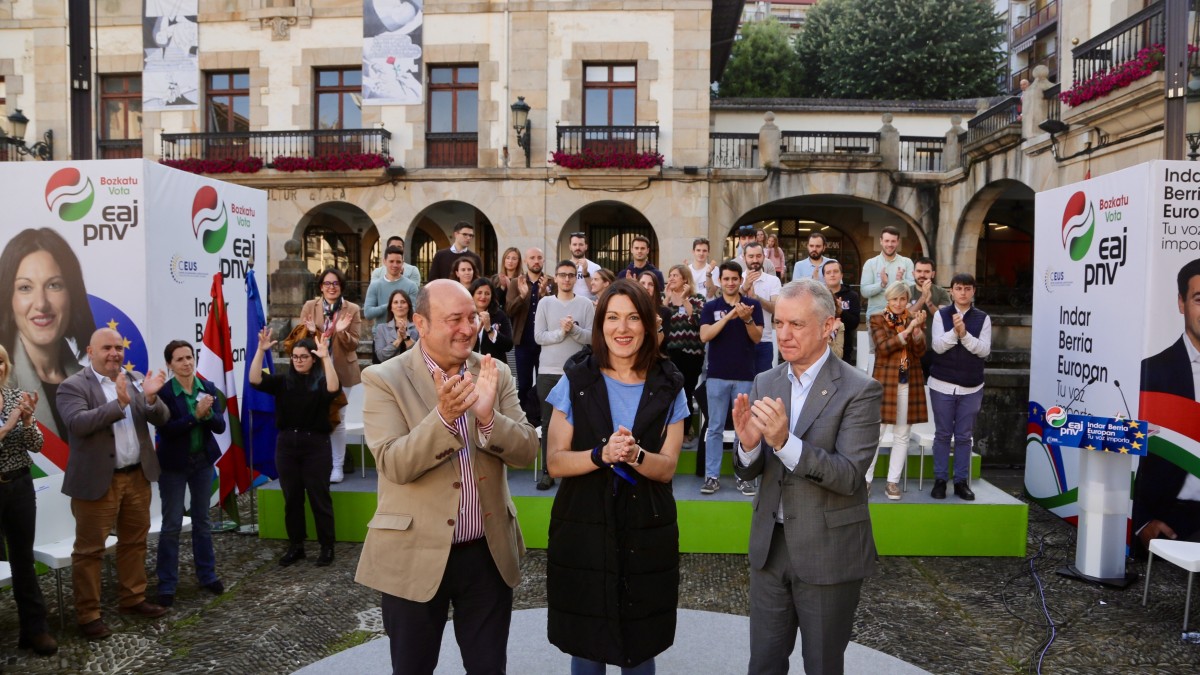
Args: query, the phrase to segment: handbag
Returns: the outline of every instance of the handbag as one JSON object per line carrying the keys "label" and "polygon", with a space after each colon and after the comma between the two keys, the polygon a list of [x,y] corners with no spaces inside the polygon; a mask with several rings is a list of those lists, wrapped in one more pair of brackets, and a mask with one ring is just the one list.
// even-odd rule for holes
{"label": "handbag", "polygon": [[290,355],[296,343],[301,340],[310,337],[310,333],[305,323],[301,322],[294,327],[283,341],[284,353]]}

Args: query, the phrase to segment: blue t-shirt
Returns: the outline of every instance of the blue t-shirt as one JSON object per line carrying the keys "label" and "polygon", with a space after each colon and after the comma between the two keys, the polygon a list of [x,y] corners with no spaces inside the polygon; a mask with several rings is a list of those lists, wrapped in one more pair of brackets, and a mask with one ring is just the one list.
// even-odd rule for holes
{"label": "blue t-shirt", "polygon": [[[622,426],[632,430],[635,417],[644,387],[644,383],[634,384],[623,383],[604,375],[610,409],[610,413],[614,426],[613,431]],[[570,399],[570,385],[567,377],[562,377],[547,396],[546,401],[556,409],[561,411],[566,415],[568,422],[574,425],[572,407]],[[668,424],[686,419],[689,415],[685,395],[681,389],[672,405]]]}
{"label": "blue t-shirt", "polygon": [[[707,377],[714,379],[749,381],[755,378],[755,343],[749,338],[745,322],[740,319],[734,318],[729,321],[715,338],[708,342],[708,364]],[[728,312],[733,311],[733,306],[726,302],[721,295],[703,305],[700,320],[701,326],[715,324]],[[743,295],[740,302],[753,307],[752,320],[757,326],[764,326],[764,317],[762,307],[758,301]]]}

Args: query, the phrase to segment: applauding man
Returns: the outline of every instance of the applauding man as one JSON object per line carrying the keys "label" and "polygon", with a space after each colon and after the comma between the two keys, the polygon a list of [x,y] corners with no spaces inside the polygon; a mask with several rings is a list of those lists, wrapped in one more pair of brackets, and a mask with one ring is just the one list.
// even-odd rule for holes
{"label": "applauding man", "polygon": [[142,376],[125,369],[124,339],[117,331],[106,328],[95,331],[86,350],[92,365],[64,380],[57,391],[57,407],[68,433],[70,451],[62,491],[72,498],[72,511],[77,525],[72,559],[73,586],[77,620],[83,637],[91,640],[109,637],[111,630],[102,622],[100,608],[101,564],[108,535],[115,530],[118,538],[116,553],[119,613],[154,618],[164,615],[167,608],[145,601],[147,579],[145,566],[146,540],[150,523],[151,482],[159,480],[160,468],[147,424],[166,425],[170,415],[167,406],[157,395],[166,380],[162,371]]}
{"label": "applauding man", "polygon": [[366,440],[378,466],[378,511],[370,523],[355,581],[382,592],[383,623],[390,640],[392,668],[397,673],[432,673],[436,665],[449,607],[454,606],[454,626],[459,645],[469,646],[461,655],[466,672],[504,673],[514,587],[520,582],[519,562],[524,546],[508,487],[506,466],[523,467],[534,459],[538,438],[522,412],[507,365],[471,352],[479,329],[473,297],[458,282],[437,279],[427,284],[416,297],[415,320],[420,336],[416,348],[363,372],[365,386],[364,419]]}

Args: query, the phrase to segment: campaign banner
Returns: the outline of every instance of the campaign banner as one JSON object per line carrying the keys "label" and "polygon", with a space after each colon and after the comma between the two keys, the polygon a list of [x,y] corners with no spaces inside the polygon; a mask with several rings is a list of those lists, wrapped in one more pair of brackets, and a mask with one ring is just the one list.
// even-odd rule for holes
{"label": "campaign banner", "polygon": [[125,340],[125,369],[141,372],[166,368],[162,350],[172,338],[200,344],[212,273],[228,270],[226,287],[236,344],[245,344],[245,310],[244,271],[255,251],[266,251],[266,193],[197,176],[138,159],[59,162],[0,162],[0,194],[13,216],[5,222],[0,250],[0,294],[12,311],[0,314],[0,344],[7,350],[12,365],[7,386],[39,394],[36,417],[46,438],[42,453],[33,455],[37,475],[61,473],[67,465],[66,433],[55,406],[56,389],[63,380],[90,365],[86,351],[92,333],[99,327],[113,327]]}
{"label": "campaign banner", "polygon": [[362,96],[364,105],[424,105],[423,68],[423,0],[363,0],[363,31]]}
{"label": "campaign banner", "polygon": [[1144,353],[1144,332],[1140,329],[1147,311],[1146,285],[1151,245],[1151,164],[1145,164],[1037,194],[1035,202],[1035,284],[1025,487],[1032,499],[1061,517],[1074,521],[1079,516],[1078,493],[1080,448],[1047,441],[1048,429],[1057,438],[1057,426],[1070,413],[1118,426],[1121,420],[1138,419],[1138,411],[1126,404],[1136,397],[1141,376],[1138,356]]}
{"label": "campaign banner", "polygon": [[191,110],[198,109],[200,93],[198,55],[198,0],[143,0],[142,34],[143,38],[142,106],[144,111]]}
{"label": "campaign banner", "polygon": [[1047,425],[1043,427],[1042,441],[1045,445],[1080,449],[1090,451],[1143,456],[1148,452],[1145,420],[1136,420],[1068,414],[1060,406],[1053,406],[1044,413]]}
{"label": "campaign banner", "polygon": [[1143,319],[1129,323],[1128,330],[1141,329],[1144,345],[1141,355],[1141,380],[1137,413],[1151,424],[1149,453],[1169,463],[1166,472],[1156,472],[1165,482],[1180,483],[1188,476],[1200,477],[1200,405],[1197,401],[1195,360],[1200,351],[1200,167],[1188,161],[1158,161],[1152,163],[1152,201],[1149,238],[1149,272],[1143,282]]}

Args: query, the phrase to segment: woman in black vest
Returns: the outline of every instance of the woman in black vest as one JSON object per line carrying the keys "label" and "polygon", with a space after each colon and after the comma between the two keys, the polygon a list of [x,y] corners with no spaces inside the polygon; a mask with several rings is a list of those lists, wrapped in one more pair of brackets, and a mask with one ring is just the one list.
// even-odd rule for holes
{"label": "woman in black vest", "polygon": [[682,390],[683,376],[660,351],[656,338],[656,311],[649,295],[630,280],[617,280],[598,298],[596,315],[602,329],[593,331],[592,345],[566,361],[563,377],[546,399],[555,407],[549,428],[547,468],[551,476],[562,479],[552,509],[549,533],[547,583],[549,641],[572,656],[572,675],[603,673],[607,663],[619,666],[626,675],[654,673],[654,657],[673,644],[678,594],[678,530],[671,484],[683,439],[683,422],[689,414]]}

